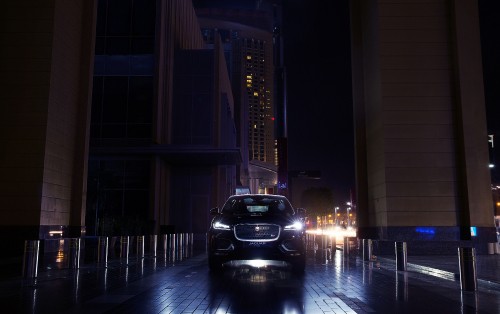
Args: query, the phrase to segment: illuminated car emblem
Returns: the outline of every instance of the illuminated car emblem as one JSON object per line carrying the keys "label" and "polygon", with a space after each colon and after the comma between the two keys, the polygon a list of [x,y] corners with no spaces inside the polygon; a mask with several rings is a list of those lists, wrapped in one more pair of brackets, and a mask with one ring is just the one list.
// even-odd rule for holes
{"label": "illuminated car emblem", "polygon": [[255,226],[255,231],[261,231],[268,230],[271,228],[267,226]]}

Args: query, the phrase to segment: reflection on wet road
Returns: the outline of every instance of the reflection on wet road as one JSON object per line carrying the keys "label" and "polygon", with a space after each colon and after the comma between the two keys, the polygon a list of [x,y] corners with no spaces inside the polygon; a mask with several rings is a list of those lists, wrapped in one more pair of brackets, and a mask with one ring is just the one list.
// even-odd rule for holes
{"label": "reflection on wet road", "polygon": [[209,306],[209,313],[225,313],[224,310],[231,313],[302,313],[303,303],[303,277],[296,276],[286,271],[272,269],[268,270],[246,268],[230,269],[222,275],[210,275],[209,278],[210,285],[208,302]]}
{"label": "reflection on wet road", "polygon": [[485,313],[498,314],[500,295],[498,291],[479,292],[470,294],[461,292],[458,283],[407,272],[400,272],[385,268],[378,262],[364,262],[355,257],[344,257],[341,250],[310,252],[305,274],[297,275],[285,269],[270,268],[266,269],[258,269],[245,267],[228,269],[219,275],[208,272],[205,260],[167,279],[165,283],[131,299],[109,313],[279,313],[288,314],[311,313]]}

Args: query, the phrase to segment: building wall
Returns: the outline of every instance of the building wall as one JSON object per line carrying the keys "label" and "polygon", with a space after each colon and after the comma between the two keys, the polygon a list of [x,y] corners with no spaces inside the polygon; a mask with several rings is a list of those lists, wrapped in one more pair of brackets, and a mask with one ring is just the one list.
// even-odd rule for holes
{"label": "building wall", "polygon": [[[171,161],[168,165],[172,175],[170,179],[171,192],[169,214],[171,218],[168,223],[177,232],[188,232],[203,233],[207,230],[210,220],[208,209],[223,204],[227,197],[233,194],[236,186],[236,163],[224,157],[227,151],[235,151],[239,156],[239,151],[236,147],[236,132],[234,118],[234,106],[228,74],[221,43],[219,38],[216,42],[214,49],[178,50],[174,67],[174,88],[172,114],[174,123],[172,127],[172,143],[179,151],[186,150],[190,151],[183,160]],[[220,152],[220,157],[211,158],[212,152]]]}
{"label": "building wall", "polygon": [[234,173],[238,152],[235,146],[233,102],[225,61],[219,48],[205,49],[198,22],[190,1],[133,1],[113,2],[102,0],[99,6],[99,16],[97,26],[96,70],[93,103],[89,191],[88,222],[95,234],[139,234],[181,232],[205,233],[208,222],[208,209],[218,205],[221,197],[228,197],[224,192],[229,184],[234,189]]}
{"label": "building wall", "polygon": [[483,228],[480,236],[486,241],[491,237],[491,194],[489,183],[486,125],[479,40],[477,5],[476,1],[381,1],[351,1],[354,115],[356,132],[356,167],[359,223],[361,236],[385,239],[419,239],[418,226],[433,227],[434,240],[466,240],[470,238],[470,225]]}
{"label": "building wall", "polygon": [[84,223],[86,164],[87,142],[92,64],[95,11],[95,1],[30,1],[24,2],[8,1],[2,4],[1,20],[3,25],[1,30],[2,46],[0,54],[2,84],[0,118],[2,157],[0,168],[0,201],[5,204],[0,211],[0,225],[5,229],[13,228],[12,236],[35,238],[48,236],[48,232],[55,228],[67,235],[71,233],[79,234]]}

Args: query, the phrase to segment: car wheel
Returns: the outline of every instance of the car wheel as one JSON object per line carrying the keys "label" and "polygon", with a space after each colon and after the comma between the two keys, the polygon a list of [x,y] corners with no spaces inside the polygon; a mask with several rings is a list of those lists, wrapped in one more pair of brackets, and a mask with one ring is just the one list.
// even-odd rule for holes
{"label": "car wheel", "polygon": [[214,273],[220,273],[222,270],[222,261],[218,258],[214,256],[210,255],[209,254],[208,261],[208,266],[210,271]]}

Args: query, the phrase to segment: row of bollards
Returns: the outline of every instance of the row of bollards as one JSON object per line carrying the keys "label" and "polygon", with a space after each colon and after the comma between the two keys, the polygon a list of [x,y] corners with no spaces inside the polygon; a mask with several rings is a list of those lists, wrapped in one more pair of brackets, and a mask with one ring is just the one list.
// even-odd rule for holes
{"label": "row of bollards", "polygon": [[[118,247],[118,258],[123,262],[128,264],[131,252],[132,237],[135,239],[135,256],[138,260],[146,257],[146,236],[123,236],[115,238],[111,238],[106,236],[100,236],[97,240],[97,263],[106,267],[110,257],[110,253]],[[192,233],[180,233],[178,234],[164,234],[160,236],[162,242],[161,247],[163,251],[163,257],[172,261],[181,260],[188,257],[193,254],[194,237]],[[76,269],[80,268],[81,252],[81,238],[63,238],[55,240],[59,242],[59,250],[57,253],[57,260],[66,262],[67,268]],[[27,240],[25,242],[22,272],[22,277],[28,279],[36,278],[38,274],[40,249],[40,240]],[[158,235],[149,235],[148,256],[153,257],[157,257],[158,245]]]}
{"label": "row of bollards", "polygon": [[[180,233],[178,234],[167,234],[161,235],[162,247],[162,252],[171,254],[172,259],[181,259],[187,257],[192,254],[194,242],[192,233]],[[98,256],[98,263],[105,264],[107,263],[109,254],[109,241],[108,237],[99,237]],[[130,254],[131,247],[130,246],[130,236],[122,236],[120,239],[120,243],[119,258],[123,260],[128,261]],[[136,236],[136,258],[144,258],[145,256],[146,247],[145,236]],[[149,241],[149,257],[158,257],[158,235],[151,235]]]}
{"label": "row of bollards", "polygon": [[[471,247],[458,247],[458,254],[460,274],[460,281],[461,289],[465,291],[477,291],[476,255],[475,248]],[[395,251],[396,271],[407,271],[407,243],[398,241],[395,244]],[[373,241],[370,239],[362,239],[362,253],[363,261],[373,261]],[[350,246],[347,244],[348,238],[344,238],[344,254],[349,254],[349,250]]]}
{"label": "row of bollards", "polygon": [[[458,247],[458,255],[460,274],[460,283],[462,291],[477,291],[476,257],[476,252],[474,247]],[[361,256],[363,261],[374,261],[375,259],[373,252],[373,239],[358,239],[354,237],[343,237],[343,251],[344,257],[347,257],[360,249]],[[407,271],[407,260],[408,250],[407,243],[403,241],[396,241],[394,245],[395,253],[396,271]],[[315,251],[319,249],[326,249],[330,247],[331,243],[335,243],[335,237],[324,235],[308,234],[307,241],[308,247],[313,247]],[[358,249],[358,242],[360,246]],[[333,240],[333,242],[328,242]]]}
{"label": "row of bollards", "polygon": [[[465,291],[476,291],[477,289],[476,257],[475,248],[471,247],[458,247],[459,270],[460,280],[461,289]],[[396,268],[399,271],[407,271],[407,242],[395,242],[395,246]]]}

